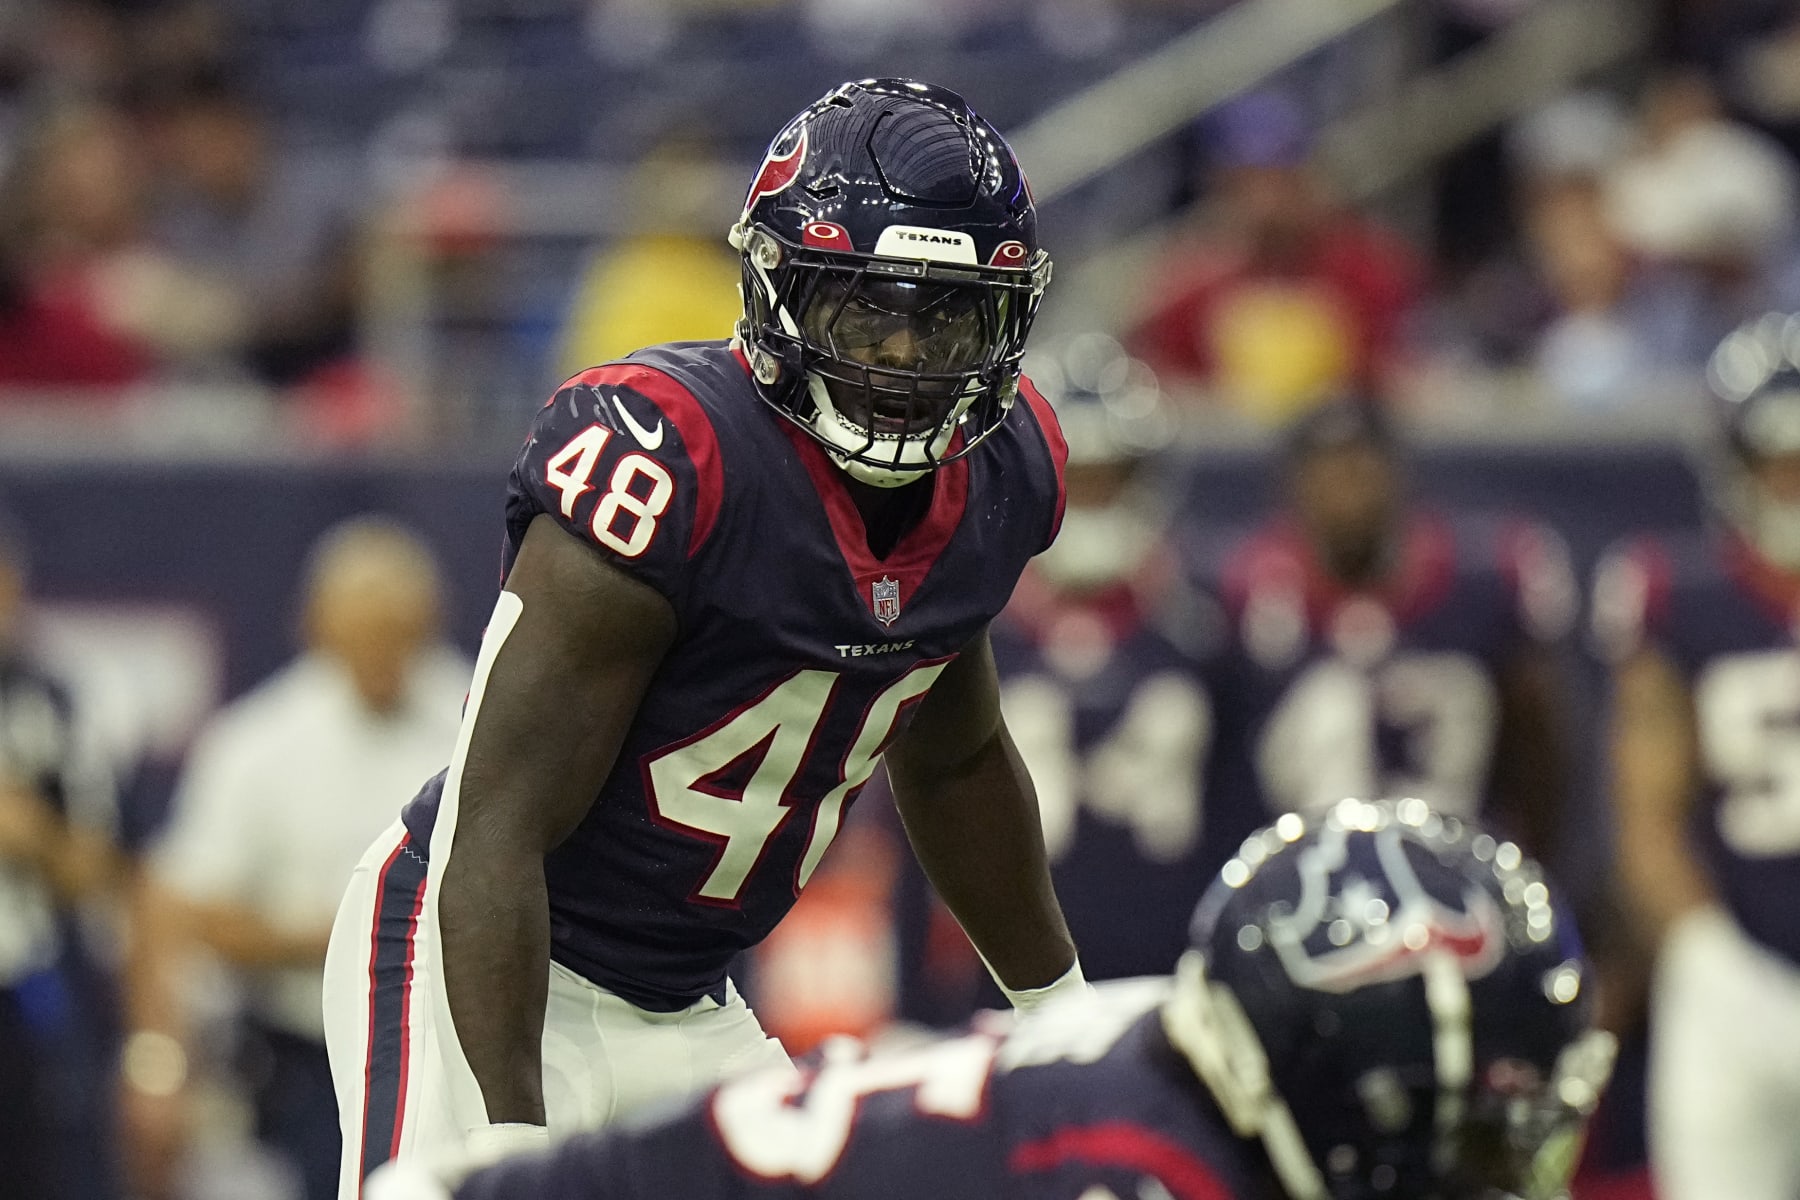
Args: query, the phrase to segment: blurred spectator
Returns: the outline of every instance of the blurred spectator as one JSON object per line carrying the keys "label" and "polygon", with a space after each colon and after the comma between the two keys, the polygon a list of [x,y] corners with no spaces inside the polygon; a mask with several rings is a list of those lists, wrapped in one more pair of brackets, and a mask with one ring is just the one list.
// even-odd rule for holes
{"label": "blurred spectator", "polygon": [[[337,1110],[323,1039],[320,974],[332,919],[355,862],[423,779],[439,769],[454,741],[471,667],[437,641],[441,596],[437,569],[426,547],[404,529],[383,519],[361,518],[332,529],[315,548],[306,579],[305,650],[293,663],[219,716],[197,742],[172,806],[169,828],[151,857],[152,888],[145,915],[152,928],[175,935],[157,950],[160,970],[145,972],[142,987],[172,989],[188,938],[209,950],[243,978],[258,1137],[297,1168],[306,1200],[335,1197],[340,1156]],[[181,1010],[153,995],[136,1007],[139,1014],[159,1013],[176,1027],[142,1030],[134,1037],[179,1046]],[[165,1094],[179,1103],[177,1079],[162,1081]]]}
{"label": "blurred spectator", "polygon": [[1667,347],[1658,343],[1643,295],[1638,263],[1607,221],[1599,180],[1589,177],[1574,176],[1538,184],[1529,198],[1525,224],[1531,261],[1547,289],[1555,311],[1538,336],[1532,359],[1544,386],[1560,407],[1574,411],[1622,410],[1640,406],[1660,368],[1668,366]]}
{"label": "blurred spectator", "polygon": [[1476,816],[1545,858],[1555,851],[1568,791],[1567,700],[1559,650],[1575,613],[1574,583],[1561,539],[1532,523],[1454,516],[1420,507],[1407,497],[1399,443],[1386,418],[1366,401],[1338,398],[1299,420],[1287,433],[1287,508],[1243,540],[1227,557],[1221,588],[1234,639],[1221,673],[1217,709],[1234,721],[1217,742],[1219,770],[1207,837],[1228,848],[1272,813],[1314,814],[1347,793],[1418,795],[1446,814]]}
{"label": "blurred spectator", "polygon": [[1599,643],[1614,659],[1611,774],[1624,910],[1655,957],[1651,988],[1650,1151],[1662,1200],[1776,1200],[1800,1194],[1800,1148],[1792,1137],[1800,1107],[1800,779],[1800,660],[1794,649],[1794,615],[1800,611],[1800,316],[1773,315],[1734,333],[1721,345],[1709,373],[1730,446],[1719,489],[1725,521],[1717,531],[1636,540],[1605,560],[1596,575],[1593,610]]}
{"label": "blurred spectator", "polygon": [[1662,0],[1661,61],[1694,65],[1718,82],[1733,111],[1783,139],[1792,152],[1800,153],[1800,28],[1800,14],[1788,0]]}
{"label": "blurred spectator", "polygon": [[1625,245],[1647,262],[1651,272],[1645,282],[1654,339],[1670,357],[1697,369],[1727,331],[1772,307],[1771,281],[1792,256],[1800,202],[1800,173],[1782,148],[1768,137],[1725,118],[1713,87],[1700,75],[1677,71],[1657,80],[1647,92],[1641,115],[1641,145],[1610,172],[1606,181],[1607,218]]}
{"label": "blurred spectator", "polygon": [[1520,327],[1512,339],[1490,339],[1489,348],[1528,358],[1553,403],[1566,410],[1592,411],[1640,406],[1669,360],[1648,322],[1643,293],[1641,263],[1617,234],[1608,216],[1603,180],[1628,150],[1633,133],[1629,116],[1618,102],[1602,92],[1581,92],[1558,98],[1517,124],[1509,133],[1510,163],[1517,180],[1514,198],[1524,235],[1524,270],[1508,279],[1504,265],[1488,264],[1488,312],[1480,315],[1492,330],[1507,319]]}
{"label": "blurred spectator", "polygon": [[98,107],[58,110],[29,132],[8,175],[0,203],[0,386],[38,388],[118,385],[140,379],[153,364],[147,346],[133,331],[121,307],[121,282],[142,243],[142,175],[127,127],[117,115]]}
{"label": "blurred spectator", "polygon": [[1403,324],[1417,298],[1422,271],[1412,251],[1395,237],[1334,205],[1306,164],[1311,134],[1297,105],[1279,94],[1261,93],[1231,103],[1217,115],[1214,131],[1217,163],[1206,220],[1190,242],[1170,249],[1173,266],[1157,288],[1154,306],[1129,337],[1133,348],[1167,379],[1203,387],[1260,421],[1276,424],[1346,386],[1378,389],[1397,362]]}
{"label": "blurred spectator", "polygon": [[203,311],[162,307],[140,314],[168,353],[202,372],[220,373],[241,367],[258,380],[274,386],[291,386],[355,351],[363,181],[342,156],[290,152],[276,143],[263,112],[220,70],[197,70],[147,82],[140,99],[158,172],[150,229],[155,246],[170,258]]}
{"label": "blurred spectator", "polygon": [[740,257],[727,246],[724,232],[734,215],[712,185],[711,158],[702,144],[680,139],[667,142],[638,164],[628,186],[628,207],[633,230],[597,255],[587,268],[560,339],[559,364],[564,376],[622,356],[642,346],[672,341],[730,338],[743,308],[737,292],[741,274]]}
{"label": "blurred spectator", "polygon": [[[23,640],[25,572],[22,544],[9,528],[0,525],[0,1079],[0,1175],[7,1195],[38,1200],[72,1195],[70,1165],[58,1157],[68,1113],[55,1096],[52,1077],[73,1067],[51,1056],[74,1017],[69,985],[62,973],[62,911],[108,887],[118,872],[109,834],[114,820],[112,789],[105,762],[83,730],[66,688],[32,661]],[[94,1157],[96,1129],[87,1129],[84,1153]]]}

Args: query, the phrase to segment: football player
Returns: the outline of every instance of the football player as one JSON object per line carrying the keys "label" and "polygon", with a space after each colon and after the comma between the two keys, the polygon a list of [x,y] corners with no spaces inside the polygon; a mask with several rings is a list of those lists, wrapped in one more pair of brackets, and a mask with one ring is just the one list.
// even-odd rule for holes
{"label": "football player", "polygon": [[1577,595],[1565,548],[1553,533],[1528,522],[1451,517],[1407,497],[1396,432],[1378,406],[1342,397],[1303,416],[1287,433],[1287,508],[1247,537],[1229,556],[1220,587],[1234,638],[1220,677],[1217,707],[1235,720],[1217,743],[1220,796],[1261,797],[1261,806],[1210,805],[1208,839],[1234,846],[1245,830],[1281,811],[1315,812],[1344,796],[1381,791],[1418,795],[1446,814],[1480,818],[1547,856],[1565,793],[1566,757],[1562,743],[1563,682],[1557,648],[1572,624]]}
{"label": "football player", "polygon": [[1010,1022],[977,1023],[962,1036],[876,1053],[848,1040],[828,1045],[797,1076],[766,1071],[729,1083],[676,1116],[573,1141],[549,1156],[499,1163],[455,1183],[460,1170],[397,1169],[375,1179],[370,1200],[724,1200],[759,1197],[1075,1200],[1547,1200],[1565,1195],[1583,1127],[1611,1068],[1611,1036],[1588,1028],[1588,975],[1569,920],[1536,866],[1513,844],[1434,813],[1416,799],[1390,804],[1342,803],[1314,825],[1290,814],[1247,840],[1203,899],[1175,977],[1114,982]]}
{"label": "football player", "polygon": [[1650,993],[1650,1152],[1659,1195],[1674,1200],[1729,1196],[1737,1200],[1772,1200],[1800,1195],[1800,1145],[1792,1135],[1800,1116],[1800,658],[1793,643],[1800,610],[1800,316],[1772,315],[1730,334],[1712,358],[1707,375],[1727,433],[1730,455],[1721,529],[1684,538],[1639,539],[1604,559],[1595,581],[1595,629],[1613,658],[1612,775],[1623,892],[1656,954]]}
{"label": "football player", "polygon": [[[1214,722],[1207,673],[1222,641],[1223,625],[1215,602],[1189,588],[1172,547],[1172,488],[1163,453],[1173,437],[1169,412],[1154,375],[1104,334],[1071,337],[1054,355],[1032,356],[1030,376],[1053,406],[1070,446],[1065,517],[1056,544],[1032,562],[992,633],[1004,713],[1037,789],[1056,889],[1091,978],[1120,978],[1164,971],[1185,944],[1187,920],[1209,875],[1198,864],[1204,771]],[[980,974],[942,952],[958,940],[916,936],[920,920],[907,928],[908,1016],[961,1022],[974,1009]],[[1119,921],[1120,880],[1130,879],[1135,919]],[[910,877],[902,893],[912,919],[927,891]]]}
{"label": "football player", "polygon": [[745,311],[734,340],[654,346],[569,379],[538,414],[509,480],[504,585],[489,623],[452,761],[369,851],[342,904],[326,968],[327,1026],[346,1144],[341,1191],[351,1198],[374,1166],[444,1145],[533,1145],[783,1056],[727,980],[728,963],[777,924],[811,876],[853,801],[884,757],[916,856],[1009,995],[1022,1006],[1085,985],[1051,886],[1032,788],[1000,716],[988,629],[1028,559],[1051,543],[1061,516],[1064,442],[1047,404],[1020,375],[1025,339],[1050,275],[1028,186],[1007,143],[954,92],[903,79],[843,84],[804,110],[775,137],[730,236],[742,256]]}

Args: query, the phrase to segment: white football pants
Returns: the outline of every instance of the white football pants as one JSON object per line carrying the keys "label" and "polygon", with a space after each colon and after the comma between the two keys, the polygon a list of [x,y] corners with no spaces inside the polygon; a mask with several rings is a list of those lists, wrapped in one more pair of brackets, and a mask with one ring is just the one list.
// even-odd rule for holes
{"label": "white football pants", "polygon": [[1660,952],[1651,994],[1650,1145],[1653,1173],[1661,1200],[1793,1200],[1800,1195],[1800,968],[1751,940],[1722,910],[1708,908],[1685,916],[1672,928]]}
{"label": "white football pants", "polygon": [[[324,1018],[344,1144],[339,1199],[358,1200],[365,1175],[389,1159],[439,1162],[457,1155],[469,1130],[488,1124],[484,1101],[456,1042],[441,981],[434,905],[427,902],[425,862],[412,848],[404,827],[397,821],[370,849],[356,869],[334,923],[324,974]],[[546,1113],[552,1140],[599,1126],[658,1101],[693,1092],[741,1071],[788,1061],[779,1043],[764,1034],[753,1013],[732,987],[723,1006],[709,997],[674,1013],[647,1012],[552,963],[542,1045]]]}

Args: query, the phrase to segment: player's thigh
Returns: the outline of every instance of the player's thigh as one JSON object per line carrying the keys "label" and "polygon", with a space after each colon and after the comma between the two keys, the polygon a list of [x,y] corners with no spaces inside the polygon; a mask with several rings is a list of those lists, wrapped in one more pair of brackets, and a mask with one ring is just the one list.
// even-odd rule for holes
{"label": "player's thigh", "polygon": [[698,1075],[703,1076],[703,1087],[765,1066],[792,1069],[791,1060],[778,1040],[767,1035],[753,1011],[733,986],[728,986],[726,1004],[714,1007],[709,1000],[689,1011],[681,1024]]}
{"label": "player's thigh", "polygon": [[1663,1200],[1790,1200],[1800,1193],[1800,1157],[1793,1133],[1800,1104],[1800,1063],[1793,1046],[1800,1037],[1800,981],[1783,978],[1782,972],[1721,913],[1710,912],[1689,916],[1672,931],[1662,950],[1654,982],[1650,1078],[1650,1153]]}
{"label": "player's thigh", "polygon": [[769,1064],[789,1065],[779,1043],[765,1035],[754,1016],[733,989],[723,1007],[709,999],[674,1014],[645,1012],[553,963],[544,1034],[544,1079],[546,1112],[553,1138],[606,1125],[650,1106],[697,1092],[731,1075]]}

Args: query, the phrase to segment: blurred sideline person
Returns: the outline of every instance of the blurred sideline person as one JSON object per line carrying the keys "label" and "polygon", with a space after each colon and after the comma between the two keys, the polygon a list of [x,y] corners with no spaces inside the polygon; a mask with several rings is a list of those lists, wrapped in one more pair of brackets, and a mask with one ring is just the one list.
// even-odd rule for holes
{"label": "blurred sideline person", "polygon": [[[140,1029],[134,1036],[140,1057],[163,1039],[184,1037],[177,974],[196,945],[210,952],[243,981],[247,1056],[259,1069],[253,1084],[258,1138],[297,1168],[307,1200],[327,1200],[335,1194],[339,1152],[336,1106],[324,1044],[320,979],[332,918],[352,870],[370,840],[391,822],[423,773],[436,769],[454,740],[471,665],[438,641],[442,586],[433,556],[412,532],[382,517],[358,517],[332,528],[315,544],[305,577],[304,650],[290,664],[213,719],[196,742],[172,801],[169,824],[149,859],[148,922],[166,935],[156,943],[160,986],[176,991],[160,1007],[169,1029]],[[161,1081],[172,1095],[180,1080]]]}
{"label": "blurred sideline person", "polygon": [[1206,121],[1213,161],[1200,220],[1190,235],[1167,247],[1152,306],[1126,340],[1169,385],[1200,386],[1212,398],[1271,428],[1346,389],[1381,390],[1402,358],[1403,327],[1418,303],[1423,273],[1416,252],[1392,233],[1347,210],[1328,194],[1313,164],[1309,116],[1291,96],[1266,90],[1234,99]]}
{"label": "blurred sideline person", "polygon": [[814,1196],[953,1200],[1172,1197],[1176,1200],[1369,1200],[1374,1197],[1546,1200],[1564,1196],[1586,1119],[1607,1079],[1611,1036],[1588,1027],[1588,974],[1571,922],[1532,861],[1479,828],[1433,815],[1420,800],[1377,805],[1348,800],[1311,826],[1293,814],[1252,836],[1205,895],[1174,976],[1107,983],[1009,1023],[989,1013],[962,1035],[882,1052],[845,1039],[827,1045],[799,1077],[769,1070],[729,1083],[679,1114],[566,1144],[551,1155],[502,1162],[445,1187],[460,1171],[397,1167],[371,1180],[370,1200],[711,1200]]}
{"label": "blurred sideline person", "polygon": [[[1073,336],[1053,354],[1031,356],[1031,377],[1055,409],[1071,450],[1065,473],[1068,502],[1056,543],[1030,564],[992,633],[1006,719],[1036,787],[1056,889],[1090,978],[1109,979],[1161,972],[1185,946],[1187,921],[1207,877],[1198,864],[1205,771],[1214,728],[1209,675],[1222,642],[1223,624],[1215,602],[1188,587],[1174,549],[1172,482],[1164,455],[1173,435],[1170,410],[1153,373],[1105,334]],[[949,921],[914,869],[902,882],[903,1011],[909,1018],[939,1025],[960,1023],[975,1008],[997,1001],[962,938],[942,928]],[[1130,879],[1135,919],[1122,925],[1117,909],[1122,879]]]}
{"label": "blurred sideline person", "polygon": [[1800,1189],[1800,898],[1800,659],[1793,642],[1800,609],[1800,317],[1776,314],[1742,328],[1722,341],[1708,370],[1709,383],[1723,414],[1731,458],[1725,527],[1706,535],[1639,541],[1611,555],[1597,574],[1594,608],[1598,636],[1613,657],[1612,772],[1625,910],[1639,916],[1656,957],[1651,986],[1650,1151],[1656,1183],[1662,1200],[1790,1200]]}
{"label": "blurred sideline person", "polygon": [[1261,802],[1261,808],[1209,805],[1208,839],[1227,848],[1258,822],[1283,811],[1314,813],[1344,795],[1383,790],[1422,797],[1445,814],[1480,819],[1520,840],[1533,854],[1550,857],[1566,797],[1568,757],[1562,734],[1566,705],[1558,649],[1572,626],[1577,596],[1561,539],[1534,523],[1445,515],[1408,498],[1396,434],[1381,410],[1356,398],[1339,398],[1303,417],[1287,431],[1287,508],[1248,536],[1227,558],[1221,591],[1232,628],[1232,651],[1220,674],[1218,709],[1233,716],[1233,731],[1220,737],[1220,795]]}
{"label": "blurred sideline person", "polygon": [[[47,1057],[62,1022],[69,1019],[72,999],[59,969],[63,956],[63,917],[71,903],[97,895],[117,880],[119,867],[111,841],[115,812],[110,770],[82,726],[67,687],[32,660],[24,641],[26,563],[24,541],[0,516],[0,1191],[31,1200],[71,1195],[72,1174],[60,1155],[68,1115],[51,1100],[50,1075],[73,1068]],[[87,1130],[89,1143],[99,1131]]]}
{"label": "blurred sideline person", "polygon": [[[673,137],[646,156],[634,170],[626,189],[632,228],[589,261],[559,339],[558,356],[564,374],[573,374],[596,362],[611,361],[649,344],[727,337],[743,310],[737,291],[741,276],[740,259],[712,233],[714,209],[719,207],[719,189],[711,187],[717,156],[701,138]],[[731,220],[728,212],[719,214],[721,223]]]}
{"label": "blurred sideline person", "polygon": [[870,777],[885,760],[913,851],[1011,998],[1025,1007],[1086,985],[1049,877],[1033,790],[1001,716],[987,630],[1029,559],[1053,542],[1061,515],[1064,444],[1050,407],[1020,373],[1025,341],[1051,272],[1022,170],[1001,135],[953,92],[913,80],[844,83],[807,107],[775,136],[728,238],[741,255],[744,307],[735,339],[650,346],[566,380],[536,417],[508,484],[503,578],[454,754],[359,864],[336,921],[326,965],[327,1028],[345,1135],[341,1197],[351,1200],[379,1164],[463,1146],[538,1146],[759,1065],[788,1062],[726,975],[733,958],[765,937],[793,906]]}

